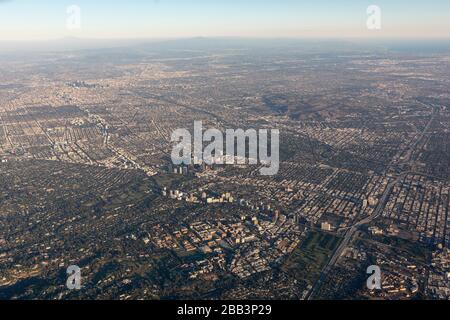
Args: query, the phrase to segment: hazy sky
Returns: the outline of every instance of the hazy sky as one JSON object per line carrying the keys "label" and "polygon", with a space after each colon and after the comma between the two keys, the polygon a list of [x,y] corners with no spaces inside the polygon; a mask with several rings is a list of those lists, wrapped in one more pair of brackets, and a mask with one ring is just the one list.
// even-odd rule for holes
{"label": "hazy sky", "polygon": [[[0,0],[0,40],[52,39],[70,36],[86,38],[156,38],[210,36],[297,37],[442,37],[450,38],[450,0],[304,0],[113,0]],[[381,9],[381,30],[367,30],[366,23],[368,17],[366,10],[369,5],[378,5]],[[81,29],[69,30],[66,25],[69,16],[66,11],[69,5],[78,5],[81,10]]]}

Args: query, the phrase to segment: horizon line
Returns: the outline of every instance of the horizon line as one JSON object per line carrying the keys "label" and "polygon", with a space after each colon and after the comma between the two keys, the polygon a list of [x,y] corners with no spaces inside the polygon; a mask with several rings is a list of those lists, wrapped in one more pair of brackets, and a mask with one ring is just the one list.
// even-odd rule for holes
{"label": "horizon line", "polygon": [[419,37],[411,36],[386,36],[380,37],[376,36],[372,37],[362,36],[205,36],[199,35],[197,36],[161,37],[124,37],[119,38],[97,37],[88,37],[68,36],[51,38],[29,39],[0,39],[0,42],[11,42],[20,43],[41,42],[70,40],[95,41],[149,41],[172,40],[183,40],[206,39],[225,39],[270,40],[371,40],[408,40],[425,41],[442,40],[450,41],[450,36],[432,36],[428,37],[418,36]]}

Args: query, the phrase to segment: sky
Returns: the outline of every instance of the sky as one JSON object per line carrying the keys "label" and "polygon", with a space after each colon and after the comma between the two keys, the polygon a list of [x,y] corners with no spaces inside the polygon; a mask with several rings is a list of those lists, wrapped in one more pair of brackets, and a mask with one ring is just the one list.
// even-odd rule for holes
{"label": "sky", "polygon": [[[208,37],[246,37],[341,38],[450,38],[450,0],[270,0],[96,0],[0,0],[0,40],[43,40],[69,37],[103,39],[114,39]],[[367,29],[367,8],[371,5],[376,5],[381,9],[380,29],[372,30]],[[74,11],[66,12],[71,5],[76,5],[80,10],[79,17]]]}

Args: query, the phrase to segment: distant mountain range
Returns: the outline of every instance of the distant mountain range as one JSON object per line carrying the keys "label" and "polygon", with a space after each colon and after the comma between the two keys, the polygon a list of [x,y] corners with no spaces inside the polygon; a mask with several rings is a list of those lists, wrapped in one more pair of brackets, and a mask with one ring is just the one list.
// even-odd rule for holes
{"label": "distant mountain range", "polygon": [[436,53],[450,53],[450,39],[420,40],[393,39],[377,40],[351,39],[304,39],[282,38],[275,39],[253,38],[209,38],[201,37],[178,39],[95,39],[71,37],[67,37],[61,39],[33,41],[0,41],[0,53],[20,51],[24,52],[65,51],[73,51],[91,49],[100,49],[123,48],[133,47],[137,49],[144,50],[150,49],[153,50],[194,50],[217,49],[227,49],[231,48],[238,49],[272,47],[302,47],[309,49],[320,48],[322,50],[328,48],[332,51],[337,50],[360,49],[375,48],[394,51],[398,51],[403,53],[412,52],[416,54],[425,53],[425,54]]}

